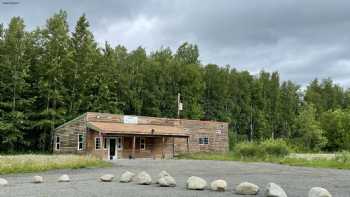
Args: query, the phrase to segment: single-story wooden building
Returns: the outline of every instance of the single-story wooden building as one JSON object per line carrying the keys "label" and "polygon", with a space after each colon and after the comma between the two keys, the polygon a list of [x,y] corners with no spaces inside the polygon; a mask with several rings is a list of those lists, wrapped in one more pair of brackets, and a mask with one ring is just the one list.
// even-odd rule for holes
{"label": "single-story wooden building", "polygon": [[206,151],[221,152],[225,152],[229,150],[228,129],[228,123],[223,122],[192,120],[138,116],[120,115],[101,113],[88,112],[62,125],[55,129],[53,149],[54,153],[85,154],[91,154],[101,158],[111,160],[121,158],[171,158],[180,153]]}

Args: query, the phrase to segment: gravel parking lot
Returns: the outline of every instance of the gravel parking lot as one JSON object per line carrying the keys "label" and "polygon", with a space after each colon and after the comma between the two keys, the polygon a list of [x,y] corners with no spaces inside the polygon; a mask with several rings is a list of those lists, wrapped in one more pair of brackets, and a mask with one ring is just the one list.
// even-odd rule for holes
{"label": "gravel parking lot", "polygon": [[[260,186],[261,190],[257,196],[263,196],[265,185],[270,182],[274,182],[282,186],[290,197],[306,197],[309,189],[314,186],[320,186],[326,188],[332,193],[334,197],[350,197],[350,171],[346,170],[319,169],[299,167],[291,167],[282,165],[262,163],[248,163],[225,161],[162,160],[120,160],[113,162],[113,167],[100,169],[58,170],[51,171],[40,173],[33,173],[9,175],[1,176],[9,181],[9,185],[5,187],[0,187],[0,196],[13,197],[100,197],[114,196],[143,197],[156,197],[189,196],[194,197],[198,196],[205,197],[240,196],[233,193],[234,187],[241,182],[248,181],[256,184]],[[119,183],[118,180],[120,174],[126,170],[137,172],[145,170],[156,180],[160,171],[165,170],[175,177],[178,186],[174,188],[162,188],[154,184],[148,186],[138,185],[135,183]],[[199,176],[207,180],[208,184],[215,179],[225,179],[228,183],[228,191],[224,192],[214,192],[209,190],[199,191],[191,191],[186,189],[185,184],[188,177],[193,175]],[[98,179],[101,175],[106,173],[113,173],[116,177],[115,181],[108,183],[102,183]],[[61,183],[57,182],[57,178],[63,174],[68,174],[72,180],[70,183]],[[45,182],[41,184],[31,184],[32,176],[39,175],[44,177]]]}

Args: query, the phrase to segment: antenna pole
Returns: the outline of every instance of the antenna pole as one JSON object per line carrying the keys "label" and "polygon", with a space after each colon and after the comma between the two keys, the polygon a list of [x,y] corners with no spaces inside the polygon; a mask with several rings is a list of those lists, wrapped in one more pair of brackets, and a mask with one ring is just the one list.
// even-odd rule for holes
{"label": "antenna pole", "polygon": [[180,93],[178,93],[177,100],[177,116],[179,120],[180,117]]}

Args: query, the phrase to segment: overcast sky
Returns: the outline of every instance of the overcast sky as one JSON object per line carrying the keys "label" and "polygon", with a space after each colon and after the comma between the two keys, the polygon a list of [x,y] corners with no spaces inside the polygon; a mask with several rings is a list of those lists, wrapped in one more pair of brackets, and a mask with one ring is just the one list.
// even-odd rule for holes
{"label": "overcast sky", "polygon": [[[300,84],[304,85],[316,77],[321,78],[331,77],[335,82],[350,88],[350,0],[202,0],[128,0],[123,1],[111,0],[90,1],[86,0],[62,0],[58,1],[28,0],[0,0],[0,23],[7,24],[12,16],[22,16],[29,30],[37,26],[44,26],[47,18],[51,16],[60,9],[67,10],[71,30],[80,15],[86,13],[96,40],[101,43],[108,41],[113,45],[121,44],[132,50],[139,46],[144,47],[149,52],[162,46],[169,47],[175,51],[181,43],[186,41],[199,45],[201,63],[213,63],[224,66],[228,64],[240,70],[248,70],[252,73],[256,73],[263,69],[267,71],[279,71],[283,80],[291,80]],[[8,4],[3,2],[16,2],[20,4]]]}

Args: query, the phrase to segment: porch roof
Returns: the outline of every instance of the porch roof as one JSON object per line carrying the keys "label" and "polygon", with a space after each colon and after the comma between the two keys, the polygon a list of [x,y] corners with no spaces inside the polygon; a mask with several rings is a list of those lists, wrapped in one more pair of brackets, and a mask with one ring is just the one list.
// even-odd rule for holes
{"label": "porch roof", "polygon": [[137,135],[141,135],[160,136],[164,136],[185,137],[189,137],[189,132],[184,130],[184,128],[176,126],[165,126],[157,125],[135,124],[129,124],[110,122],[87,122],[87,127],[94,130],[107,134],[116,134]]}

